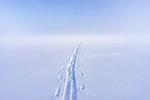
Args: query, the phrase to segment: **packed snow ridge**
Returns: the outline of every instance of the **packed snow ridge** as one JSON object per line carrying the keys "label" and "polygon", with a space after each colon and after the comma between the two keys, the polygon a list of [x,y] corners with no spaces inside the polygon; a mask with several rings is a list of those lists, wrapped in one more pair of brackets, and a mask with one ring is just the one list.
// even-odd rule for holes
{"label": "packed snow ridge", "polygon": [[60,76],[58,78],[58,85],[53,95],[52,96],[52,100],[78,100],[78,97],[79,93],[85,89],[85,87],[82,81],[81,84],[78,88],[78,84],[80,83],[79,80],[80,82],[80,78],[77,78],[77,74],[79,73],[79,76],[82,77],[85,75],[83,73],[79,71],[79,58],[78,60],[79,56],[79,52],[80,44],[82,43],[79,43],[77,47],[75,49],[71,57],[67,66],[65,66],[61,69]]}

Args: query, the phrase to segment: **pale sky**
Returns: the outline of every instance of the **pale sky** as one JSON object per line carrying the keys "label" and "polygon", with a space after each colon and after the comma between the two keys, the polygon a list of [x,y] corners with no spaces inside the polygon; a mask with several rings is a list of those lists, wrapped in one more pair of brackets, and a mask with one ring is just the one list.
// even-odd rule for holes
{"label": "pale sky", "polygon": [[57,0],[54,1],[50,0],[21,0],[23,1],[17,0],[1,0],[0,3],[0,34],[3,35],[10,35],[35,34],[33,35],[40,34],[95,34],[141,34],[146,33],[144,34],[149,34],[150,30],[149,28],[150,24],[150,12],[149,14],[150,9],[149,4],[150,6],[150,1],[148,0],[92,0],[81,0],[71,1],[67,0],[63,1]]}

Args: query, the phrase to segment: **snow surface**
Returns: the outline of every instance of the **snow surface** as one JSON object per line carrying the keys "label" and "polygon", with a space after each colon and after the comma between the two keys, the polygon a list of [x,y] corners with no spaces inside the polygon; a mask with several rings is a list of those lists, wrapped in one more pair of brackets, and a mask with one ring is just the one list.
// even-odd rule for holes
{"label": "snow surface", "polygon": [[[78,96],[78,90],[82,91],[83,89],[84,91],[85,87],[82,82],[82,85],[81,83],[80,89],[77,89],[77,84],[78,86],[77,81],[79,80],[76,80],[77,74],[77,66],[79,69],[79,65],[77,64],[78,56],[79,51],[80,43],[79,43],[72,55],[68,64],[67,67],[63,67],[59,77],[58,78],[59,82],[55,92],[53,96],[52,94],[52,100],[54,99],[55,100],[60,100],[58,99],[65,100],[76,100],[78,99],[77,94]],[[62,77],[65,81],[64,84],[60,81],[62,81]],[[83,74],[84,73],[80,72],[80,76],[83,76]],[[63,73],[65,73],[65,76],[63,76]],[[63,89],[62,91],[60,90]],[[61,92],[63,93],[60,93]]]}
{"label": "snow surface", "polygon": [[[87,43],[83,41],[80,50],[80,59],[79,63],[80,67],[80,71],[84,73],[83,77],[85,78],[84,83],[86,86],[86,92],[80,92],[83,96],[78,100],[150,100],[150,66],[150,61],[149,63],[150,55],[150,44],[146,42],[148,40],[144,40],[142,44],[142,40],[139,42],[133,38],[133,42],[126,40],[129,42],[117,42],[103,41],[99,43]],[[64,82],[63,76],[62,78],[57,79],[64,67],[61,66],[67,65],[70,59],[70,56],[74,50],[73,49],[76,45],[77,41],[75,42],[68,42],[63,44],[59,43],[55,44],[55,43],[42,44],[38,43],[36,44],[32,43],[28,45],[24,43],[16,42],[16,44],[10,44],[1,41],[0,48],[0,100],[50,100],[52,95],[57,87],[60,79]],[[62,95],[58,88],[58,90],[55,95]],[[77,80],[82,80],[82,77]],[[81,74],[78,72],[77,76]],[[79,85],[83,83],[79,83],[78,87]]]}

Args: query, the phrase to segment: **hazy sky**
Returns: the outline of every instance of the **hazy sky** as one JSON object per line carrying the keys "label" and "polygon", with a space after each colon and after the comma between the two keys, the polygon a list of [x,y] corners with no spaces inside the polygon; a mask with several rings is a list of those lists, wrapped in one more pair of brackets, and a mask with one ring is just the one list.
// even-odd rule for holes
{"label": "hazy sky", "polygon": [[150,9],[149,4],[150,6],[150,1],[148,0],[75,0],[73,1],[67,0],[64,1],[60,0],[8,0],[1,0],[0,3],[0,34],[5,35],[11,34],[15,35],[26,34],[75,34],[111,34],[126,34],[149,33],[150,31],[149,27],[150,25],[150,12],[149,14]]}

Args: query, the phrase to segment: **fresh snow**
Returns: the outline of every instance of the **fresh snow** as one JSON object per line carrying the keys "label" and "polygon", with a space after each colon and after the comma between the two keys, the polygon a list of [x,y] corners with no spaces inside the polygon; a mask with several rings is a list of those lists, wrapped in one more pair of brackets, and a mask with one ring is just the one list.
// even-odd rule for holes
{"label": "fresh snow", "polygon": [[[77,47],[75,49],[73,53],[67,66],[68,67],[63,66],[65,67],[61,68],[61,72],[59,77],[58,78],[58,82],[59,80],[58,86],[55,91],[52,98],[54,100],[76,100],[78,99],[77,95],[78,97],[78,92],[84,90],[85,88],[84,84],[82,83],[80,87],[79,88],[78,90],[78,86],[77,81],[78,81],[76,77],[77,77],[77,69],[76,67],[80,68],[79,67],[79,65],[77,65],[77,61],[79,61],[78,57],[79,55],[80,42]],[[82,76],[85,75],[81,72],[79,73],[81,77]]]}

